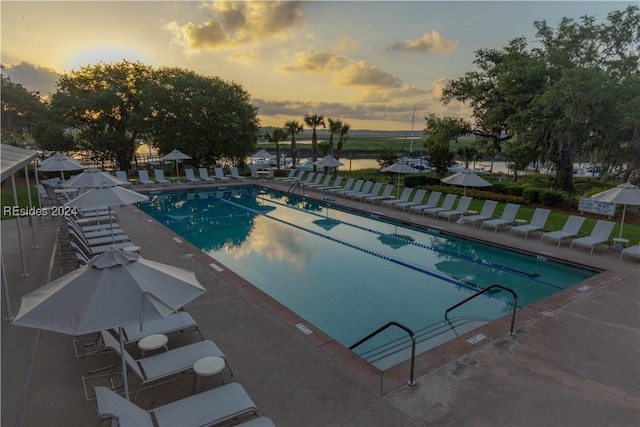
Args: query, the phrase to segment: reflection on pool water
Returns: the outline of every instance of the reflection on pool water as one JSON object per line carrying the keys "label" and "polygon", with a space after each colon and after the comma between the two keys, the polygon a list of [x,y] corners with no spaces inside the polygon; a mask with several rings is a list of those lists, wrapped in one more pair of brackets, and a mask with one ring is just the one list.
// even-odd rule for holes
{"label": "reflection on pool water", "polygon": [[[217,190],[150,193],[150,201],[140,207],[175,232],[333,338],[347,347],[389,321],[402,323],[415,331],[419,341],[418,351],[425,351],[466,332],[510,313],[514,304],[509,293],[500,290],[478,297],[449,314],[451,323],[443,324],[444,310],[487,286],[497,284],[513,289],[518,295],[520,306],[526,305],[593,276],[595,272],[471,241],[432,230],[406,226],[367,214],[339,209],[330,202],[313,200],[256,186],[247,186]],[[382,369],[404,360],[408,355],[406,333],[391,328],[355,350]]]}

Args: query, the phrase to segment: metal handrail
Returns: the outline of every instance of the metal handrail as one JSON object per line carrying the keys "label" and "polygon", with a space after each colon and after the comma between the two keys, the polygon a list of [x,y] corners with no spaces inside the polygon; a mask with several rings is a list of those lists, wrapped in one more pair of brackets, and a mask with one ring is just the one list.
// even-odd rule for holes
{"label": "metal handrail", "polygon": [[296,189],[301,187],[303,192],[305,188],[305,183],[302,181],[296,181],[289,187],[288,192],[295,192]]}
{"label": "metal handrail", "polygon": [[351,350],[363,343],[384,330],[391,326],[396,326],[402,329],[409,334],[412,341],[411,368],[410,369],[410,378],[407,384],[410,386],[415,386],[416,384],[414,378],[415,355],[416,341],[415,335],[413,331],[409,328],[395,321],[391,321],[386,324],[368,335],[349,347],[349,350]]}
{"label": "metal handrail", "polygon": [[517,306],[518,297],[515,291],[511,289],[498,284],[494,284],[487,287],[479,291],[471,296],[449,308],[445,312],[445,319],[449,320],[448,317],[448,313],[452,310],[458,307],[491,289],[498,288],[507,291],[511,293],[514,299],[512,315],[510,331],[509,334],[514,336],[514,329],[515,317]]}

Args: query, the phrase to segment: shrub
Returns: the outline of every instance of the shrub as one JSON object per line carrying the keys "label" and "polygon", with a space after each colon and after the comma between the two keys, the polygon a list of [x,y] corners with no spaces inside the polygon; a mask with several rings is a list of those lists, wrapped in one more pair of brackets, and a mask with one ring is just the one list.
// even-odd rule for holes
{"label": "shrub", "polygon": [[505,185],[505,194],[517,196],[523,196],[524,186],[523,186],[519,184],[512,184],[514,183]]}
{"label": "shrub", "polygon": [[544,206],[555,206],[559,204],[559,203],[563,201],[563,193],[559,191],[553,190],[542,190],[539,195],[540,203]]}
{"label": "shrub", "polygon": [[523,191],[522,195],[525,201],[530,204],[535,204],[540,203],[540,194],[543,190],[539,188],[533,187],[526,187]]}
{"label": "shrub", "polygon": [[508,194],[507,190],[507,186],[505,183],[497,182],[499,183],[494,183],[491,189],[494,193],[503,194]]}

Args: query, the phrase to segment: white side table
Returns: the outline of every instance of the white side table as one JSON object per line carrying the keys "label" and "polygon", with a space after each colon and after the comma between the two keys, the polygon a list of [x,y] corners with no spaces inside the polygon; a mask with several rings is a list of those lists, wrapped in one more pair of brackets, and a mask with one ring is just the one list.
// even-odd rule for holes
{"label": "white side table", "polygon": [[523,219],[515,219],[516,220],[514,222],[518,225],[523,225],[527,223],[527,220]]}
{"label": "white side table", "polygon": [[141,357],[145,357],[145,352],[158,349],[164,347],[165,351],[168,351],[167,342],[168,344],[168,336],[161,334],[155,334],[144,337],[138,343],[138,347],[141,352]]}
{"label": "white side table", "polygon": [[197,393],[199,392],[200,380],[201,377],[210,376],[215,375],[219,373],[221,374],[223,384],[225,383],[224,374],[224,370],[226,365],[224,359],[220,357],[214,356],[211,356],[202,358],[195,362],[193,368],[195,376],[194,381],[194,387]]}
{"label": "white side table", "polygon": [[628,247],[629,241],[629,239],[616,237],[618,238],[612,238],[612,249],[617,252],[621,252],[622,251],[624,247]]}

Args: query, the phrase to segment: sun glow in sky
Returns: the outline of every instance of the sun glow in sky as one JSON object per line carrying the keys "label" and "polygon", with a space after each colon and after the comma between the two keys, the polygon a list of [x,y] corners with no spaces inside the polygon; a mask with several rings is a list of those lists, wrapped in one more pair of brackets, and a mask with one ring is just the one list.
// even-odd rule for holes
{"label": "sun glow in sky", "polygon": [[534,20],[546,20],[554,29],[562,17],[578,18],[589,14],[602,22],[609,12],[622,9],[633,2],[604,1],[460,2],[410,1],[238,1],[232,2],[138,1],[103,2],[95,1],[3,1],[1,5],[1,59],[4,74],[27,88],[45,94],[54,92],[58,75],[98,62],[139,61],[152,66],[184,67],[203,75],[213,75],[241,84],[250,94],[264,126],[282,126],[286,120],[300,120],[308,113],[343,119],[353,129],[408,130],[415,106],[416,129],[422,128],[422,117],[428,114],[467,115],[468,108],[460,104],[442,105],[438,97],[447,81],[473,70],[474,51],[484,48],[502,48],[512,39],[523,36],[535,44]]}

